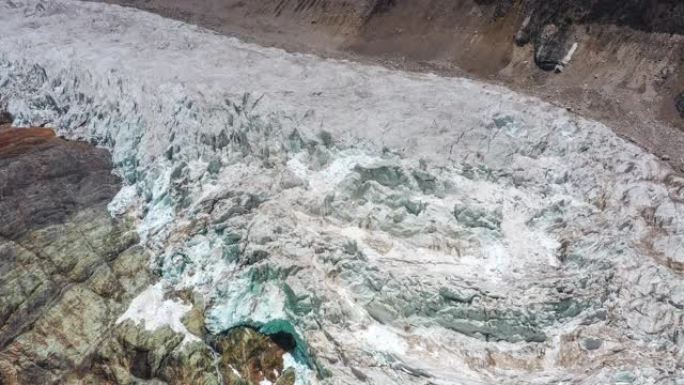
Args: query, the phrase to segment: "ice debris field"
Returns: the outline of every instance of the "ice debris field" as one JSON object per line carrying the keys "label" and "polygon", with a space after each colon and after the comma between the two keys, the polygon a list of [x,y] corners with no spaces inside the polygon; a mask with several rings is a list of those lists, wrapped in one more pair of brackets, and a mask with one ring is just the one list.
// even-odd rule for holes
{"label": "ice debris field", "polygon": [[[297,367],[297,383],[348,384],[683,384],[684,252],[684,181],[658,159],[621,139],[604,126],[535,99],[495,86],[470,80],[404,72],[264,48],[144,12],[108,5],[59,0],[43,2],[29,0],[0,3],[0,99],[20,126],[50,125],[68,139],[83,139],[109,149],[126,185],[110,205],[112,215],[134,217],[143,243],[155,256],[148,263],[162,279],[140,295],[123,316],[154,328],[169,324],[175,332],[189,333],[178,320],[189,307],[163,297],[163,290],[192,289],[206,299],[206,326],[212,334],[245,324],[266,333],[289,332],[298,343],[287,365]],[[161,311],[144,309],[155,302]]]}

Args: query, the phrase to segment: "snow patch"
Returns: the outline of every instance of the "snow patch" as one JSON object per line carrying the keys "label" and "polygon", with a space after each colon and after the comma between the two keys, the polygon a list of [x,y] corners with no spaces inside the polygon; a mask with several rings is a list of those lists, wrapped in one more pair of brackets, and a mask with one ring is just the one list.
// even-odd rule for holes
{"label": "snow patch", "polygon": [[316,377],[314,372],[305,365],[299,362],[289,353],[283,353],[283,369],[293,368],[295,371],[295,385],[315,385],[319,383]]}
{"label": "snow patch", "polygon": [[366,348],[370,351],[383,352],[398,355],[403,355],[407,353],[408,345],[405,340],[390,328],[386,326],[377,324],[372,324],[364,330],[357,332],[360,338],[364,343]]}
{"label": "snow patch", "polygon": [[166,326],[170,327],[173,331],[184,335],[184,343],[201,340],[189,332],[183,324],[181,320],[184,315],[193,308],[192,306],[172,299],[164,299],[165,293],[163,282],[159,282],[154,285],[149,286],[132,301],[125,313],[117,319],[116,324],[119,324],[126,320],[131,320],[135,323],[142,323],[146,331],[153,331]]}

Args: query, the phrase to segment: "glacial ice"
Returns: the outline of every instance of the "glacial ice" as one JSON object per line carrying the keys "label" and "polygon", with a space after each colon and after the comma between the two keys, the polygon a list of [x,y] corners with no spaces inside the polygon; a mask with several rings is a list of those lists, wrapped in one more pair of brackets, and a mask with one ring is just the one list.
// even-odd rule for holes
{"label": "glacial ice", "polygon": [[684,222],[682,215],[683,180],[653,156],[617,137],[607,128],[539,100],[476,81],[403,72],[263,48],[137,10],[65,0],[0,3],[0,102],[15,116],[15,125],[50,125],[67,138],[86,139],[111,150],[118,171],[128,184],[109,206],[114,215],[134,215],[143,243],[156,255],[150,263],[167,287],[193,289],[205,298],[208,329],[215,334],[240,324],[289,331],[300,339],[300,355],[287,362],[298,367],[298,381],[329,384],[375,383],[477,384],[620,383],[681,385],[684,377]]}

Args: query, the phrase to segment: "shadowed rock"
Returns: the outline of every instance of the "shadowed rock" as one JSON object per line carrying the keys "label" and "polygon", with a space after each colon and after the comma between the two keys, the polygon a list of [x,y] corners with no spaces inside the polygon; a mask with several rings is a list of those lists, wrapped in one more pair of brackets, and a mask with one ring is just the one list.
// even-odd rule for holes
{"label": "shadowed rock", "polygon": [[111,173],[112,165],[106,150],[95,148],[85,143],[71,142],[57,138],[52,130],[43,128],[5,129],[0,131],[0,168],[3,176],[0,180],[0,215],[4,219],[0,224],[0,235],[13,240],[29,231],[55,224],[64,223],[69,216],[88,208],[104,208],[120,188],[120,179]]}
{"label": "shadowed rock", "polygon": [[682,118],[684,119],[684,92],[681,92],[675,99],[675,105],[677,110]]}

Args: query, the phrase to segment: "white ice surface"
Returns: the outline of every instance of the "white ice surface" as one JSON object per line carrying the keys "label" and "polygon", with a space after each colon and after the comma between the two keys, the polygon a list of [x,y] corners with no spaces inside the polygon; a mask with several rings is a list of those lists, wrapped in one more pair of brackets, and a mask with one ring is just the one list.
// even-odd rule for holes
{"label": "white ice surface", "polygon": [[127,320],[131,320],[135,323],[142,323],[145,329],[152,331],[168,326],[172,330],[185,336],[184,343],[200,340],[199,338],[188,332],[181,320],[184,315],[193,307],[189,304],[185,304],[177,300],[164,298],[165,293],[162,281],[151,285],[138,295],[131,303],[125,313],[120,316],[116,322],[117,324]]}

